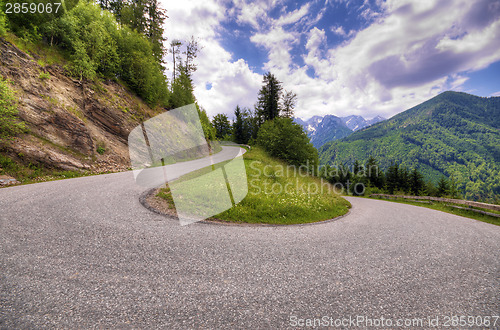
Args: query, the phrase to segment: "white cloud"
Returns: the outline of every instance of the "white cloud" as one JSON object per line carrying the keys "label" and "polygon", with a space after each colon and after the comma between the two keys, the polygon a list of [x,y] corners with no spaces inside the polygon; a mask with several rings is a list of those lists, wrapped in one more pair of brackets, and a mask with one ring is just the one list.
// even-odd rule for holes
{"label": "white cloud", "polygon": [[298,22],[303,17],[308,14],[310,6],[310,3],[307,3],[300,8],[286,14],[278,19],[276,23],[277,26],[282,26]]}
{"label": "white cloud", "polygon": [[[193,35],[202,38],[203,49],[198,59],[199,69],[193,77],[196,85],[195,95],[212,116],[216,112],[231,113],[235,105],[252,106],[256,99],[262,76],[253,72],[244,60],[231,58],[231,54],[219,44],[220,21],[233,20],[253,33],[249,41],[268,52],[268,60],[262,67],[265,71],[270,70],[282,81],[285,89],[295,91],[298,95],[297,115],[305,118],[318,114],[335,114],[340,116],[358,114],[369,118],[379,114],[388,117],[424,101],[445,90],[462,90],[469,72],[481,69],[500,59],[500,6],[494,6],[492,1],[444,0],[417,1],[405,0],[376,1],[375,7],[367,2],[358,10],[371,24],[363,29],[346,31],[344,26],[319,27],[313,26],[324,16],[328,0],[319,12],[313,12],[309,3],[291,12],[284,10],[283,0],[233,1],[230,13],[222,3],[197,0],[182,2],[168,0],[167,36],[186,39]],[[348,40],[327,50],[329,31]],[[305,47],[298,53],[305,65],[299,66],[293,60],[291,51],[297,51],[305,37]],[[273,20],[268,14],[272,10],[281,8],[281,17]],[[314,69],[315,77],[308,76],[309,69]],[[206,83],[212,83],[211,91],[204,88]],[[349,9],[355,11],[351,2]]]}
{"label": "white cloud", "polygon": [[310,51],[317,51],[320,46],[320,45],[325,43],[326,39],[325,31],[321,29],[321,30],[315,27],[309,32],[309,38],[306,44],[306,49]]}
{"label": "white cloud", "polygon": [[255,2],[255,3],[242,6],[243,2],[239,1],[240,6],[238,6],[240,10],[236,20],[241,24],[249,24],[255,29],[259,29],[260,25],[259,21],[265,19],[267,16],[267,10],[268,4],[265,2]]}
{"label": "white cloud", "polygon": [[[194,94],[199,104],[206,109],[210,117],[218,113],[225,113],[231,118],[237,104],[243,107],[251,107],[256,102],[257,94],[261,84],[262,77],[251,70],[244,59],[233,59],[231,54],[220,45],[219,40],[220,23],[226,16],[226,11],[223,5],[214,2],[199,0],[194,0],[187,2],[181,2],[173,0],[162,0],[163,7],[168,9],[165,30],[166,36],[171,40],[175,39],[188,40],[193,36],[198,39],[202,48],[197,57],[198,70],[193,74]],[[171,59],[167,56],[167,65],[172,73]],[[206,84],[211,84],[211,90],[206,89]]]}
{"label": "white cloud", "polygon": [[268,50],[268,58],[269,60],[264,66],[267,71],[272,71],[276,73],[287,73],[292,62],[292,59],[290,54],[291,46],[298,38],[293,33],[284,31],[282,27],[278,26],[279,27],[272,28],[268,33],[256,33],[249,39],[254,43],[259,46],[263,47]]}
{"label": "white cloud", "polygon": [[[280,72],[279,78],[283,80],[288,89],[296,90],[298,97],[297,115],[306,118],[316,114],[325,114],[332,113],[338,115],[360,114],[369,118],[378,114],[388,117],[409,108],[434,96],[440,92],[449,89],[460,90],[467,79],[466,75],[457,73],[481,69],[494,62],[500,60],[500,45],[498,41],[500,20],[491,20],[490,24],[479,28],[464,18],[475,4],[468,1],[435,1],[419,2],[398,0],[380,3],[383,11],[378,15],[370,15],[377,20],[365,29],[357,32],[355,37],[330,50],[326,55],[317,48],[325,43],[325,33],[316,27],[309,31],[306,47],[307,52],[303,56],[306,67],[295,69],[291,67],[287,72]],[[332,32],[344,36],[348,35],[340,25],[331,28]],[[314,80],[305,74],[306,68],[313,68],[316,74]]]}
{"label": "white cloud", "polygon": [[337,26],[339,27],[331,27],[330,30],[335,34],[336,34],[345,38],[349,38],[357,32],[355,30],[351,30],[348,32],[346,32],[342,26]]}

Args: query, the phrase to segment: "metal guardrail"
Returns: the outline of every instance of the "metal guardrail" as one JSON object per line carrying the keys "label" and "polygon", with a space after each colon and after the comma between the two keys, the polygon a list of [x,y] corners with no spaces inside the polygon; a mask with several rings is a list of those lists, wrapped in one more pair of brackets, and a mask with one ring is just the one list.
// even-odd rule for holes
{"label": "metal guardrail", "polygon": [[378,194],[373,194],[369,196],[372,197],[398,198],[408,199],[423,200],[436,201],[440,202],[451,203],[486,209],[500,211],[500,205],[484,203],[464,200],[444,198],[439,197],[423,196],[410,196],[400,195]]}

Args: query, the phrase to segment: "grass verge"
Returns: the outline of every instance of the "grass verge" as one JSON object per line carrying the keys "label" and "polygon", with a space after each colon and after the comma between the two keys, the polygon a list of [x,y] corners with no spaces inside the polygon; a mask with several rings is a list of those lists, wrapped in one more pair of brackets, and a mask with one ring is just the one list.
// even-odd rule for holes
{"label": "grass verge", "polygon": [[22,184],[26,184],[71,178],[91,175],[90,171],[63,171],[51,169],[48,169],[40,165],[30,163],[27,166],[14,161],[8,157],[0,154],[0,175],[7,175],[13,177]]}
{"label": "grass verge", "polygon": [[[351,204],[332,191],[331,186],[325,181],[302,173],[295,168],[291,167],[280,161],[270,157],[260,148],[254,147],[243,156],[248,180],[248,194],[239,204],[211,218],[229,222],[244,223],[274,224],[283,225],[309,223],[331,219],[348,213]],[[157,196],[163,199],[169,208],[173,207],[173,199],[167,187],[160,190]],[[180,180],[188,180],[215,170],[210,167],[189,174]],[[216,164],[215,169],[226,164],[224,163]]]}
{"label": "grass verge", "polygon": [[[76,171],[78,170],[58,170],[44,167],[43,165],[30,163],[26,164],[16,161],[5,155],[0,152],[0,175],[5,175],[13,177],[22,184],[27,184],[73,178],[111,173],[113,172],[95,172],[87,170]],[[58,145],[40,136],[34,135],[37,138],[44,142],[76,157],[83,157],[85,156],[70,149]],[[220,144],[216,142],[212,144],[214,154],[222,150]],[[8,187],[10,185],[2,186],[0,184],[0,188]],[[19,156],[24,156],[20,154]]]}
{"label": "grass verge", "polygon": [[[471,209],[463,208],[459,209],[449,205],[453,204],[446,203],[448,204],[433,201],[429,203],[418,202],[404,199],[389,199],[379,198],[369,197],[375,199],[380,199],[400,203],[408,204],[433,209],[460,216],[500,226],[500,218],[479,213],[476,212]],[[472,208],[492,213],[499,213],[496,211],[477,208]],[[455,206],[464,207],[464,205],[454,205]]]}
{"label": "grass verge", "polygon": [[32,41],[29,37],[21,38],[12,33],[8,33],[5,37],[7,41],[13,44],[22,51],[31,55],[37,58],[37,62],[42,68],[49,65],[58,64],[64,67],[67,63],[66,59],[68,56],[62,53],[62,51],[45,43],[41,40],[37,41]]}

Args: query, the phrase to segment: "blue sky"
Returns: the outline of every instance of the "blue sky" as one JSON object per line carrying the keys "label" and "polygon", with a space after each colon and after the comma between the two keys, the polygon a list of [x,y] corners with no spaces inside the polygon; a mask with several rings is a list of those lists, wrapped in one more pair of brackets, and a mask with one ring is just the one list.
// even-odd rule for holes
{"label": "blue sky", "polygon": [[169,39],[189,40],[193,35],[203,47],[197,58],[199,69],[194,73],[195,95],[199,103],[212,116],[218,113],[232,114],[236,105],[253,109],[264,72],[272,71],[282,83],[285,90],[293,90],[298,96],[296,116],[306,119],[314,115],[334,114],[338,116],[361,115],[368,119],[378,115],[388,118],[447,90],[463,91],[482,96],[500,96],[500,0],[419,0],[368,0],[364,1],[342,0],[295,1],[278,0],[232,1],[191,0],[187,1],[163,0],[162,4],[169,16],[165,26],[165,36]]}

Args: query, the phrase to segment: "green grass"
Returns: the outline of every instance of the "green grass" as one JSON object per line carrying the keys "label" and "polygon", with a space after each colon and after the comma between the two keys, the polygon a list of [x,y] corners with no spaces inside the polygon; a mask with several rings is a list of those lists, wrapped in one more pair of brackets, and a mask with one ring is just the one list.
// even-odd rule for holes
{"label": "green grass", "polygon": [[12,81],[4,80],[3,75],[0,75],[0,148],[5,141],[18,134],[27,132],[28,130],[25,123],[20,120],[18,116],[18,98],[15,92],[11,88]]}
{"label": "green grass", "polygon": [[[302,174],[282,162],[268,156],[262,149],[254,147],[243,156],[248,180],[248,194],[239,204],[213,217],[215,219],[231,222],[273,224],[283,225],[315,222],[330,219],[343,215],[348,212],[351,204],[332,191],[329,184],[317,178]],[[202,174],[213,172],[212,166],[183,176],[179,181],[182,184],[195,177],[199,178]],[[173,200],[168,189],[161,189],[157,196],[164,198],[171,208]],[[189,194],[195,194],[190,190],[185,188],[186,194],[184,200],[191,200]],[[216,170],[230,161],[214,165]],[[212,185],[214,191],[213,198],[217,198],[217,193]],[[225,170],[230,174],[231,168]],[[207,184],[211,183],[209,175]],[[232,191],[234,196],[239,192]],[[171,185],[180,183],[174,181]],[[200,185],[199,181],[195,184]]]}
{"label": "green grass", "polygon": [[43,72],[42,71],[39,75],[39,79],[43,81],[46,80],[50,79],[50,77],[51,77],[49,73]]}
{"label": "green grass", "polygon": [[[424,203],[402,199],[390,199],[389,201],[406,204],[429,208],[464,217],[500,226],[500,218],[479,213],[466,209],[460,209],[445,205],[444,203],[432,201],[432,203]],[[492,213],[499,214],[500,212],[492,210],[476,208],[472,208]],[[465,205],[457,205],[455,206],[465,207]],[[375,199],[384,199],[382,198],[372,198]],[[449,202],[445,204],[450,204]]]}
{"label": "green grass", "polygon": [[[91,173],[87,171],[65,171],[50,169],[48,169],[39,164],[35,164],[29,163],[27,166],[14,161],[10,158],[4,155],[0,154],[0,175],[8,175],[13,177],[18,180],[22,184],[26,184],[49,181],[79,177],[91,175]],[[23,157],[23,154],[18,156]]]}
{"label": "green grass", "polygon": [[8,33],[5,39],[16,46],[22,51],[33,55],[37,58],[36,63],[42,67],[55,64],[59,64],[63,66],[67,63],[66,59],[68,56],[64,54],[61,50],[54,46],[52,47],[40,40],[35,42],[25,38],[21,38],[17,36],[12,33]]}
{"label": "green grass", "polygon": [[103,141],[99,141],[98,143],[97,141],[96,148],[96,152],[101,155],[103,155],[106,151],[106,146],[104,142]]}
{"label": "green grass", "polygon": [[66,106],[65,109],[67,111],[75,116],[81,120],[86,123],[88,121],[87,119],[83,113],[78,107],[74,106]]}

